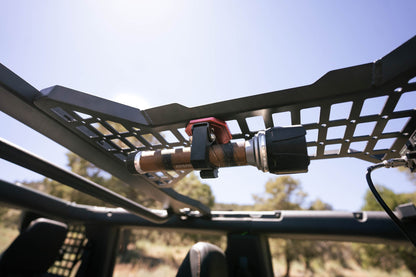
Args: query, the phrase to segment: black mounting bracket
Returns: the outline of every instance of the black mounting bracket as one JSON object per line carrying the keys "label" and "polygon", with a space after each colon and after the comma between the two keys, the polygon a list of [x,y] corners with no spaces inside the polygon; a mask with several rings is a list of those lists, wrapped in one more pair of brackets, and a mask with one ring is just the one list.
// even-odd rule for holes
{"label": "black mounting bracket", "polygon": [[194,169],[200,170],[200,177],[204,179],[207,178],[218,178],[218,170],[215,166],[210,163],[209,158],[209,148],[215,141],[215,139],[211,139],[211,132],[209,123],[205,122],[203,123],[197,123],[192,126],[192,133],[191,156],[191,163]]}
{"label": "black mounting bracket", "polygon": [[407,142],[406,143],[401,150],[400,153],[401,156],[406,156],[408,160],[408,166],[411,172],[416,173],[416,131],[414,131]]}

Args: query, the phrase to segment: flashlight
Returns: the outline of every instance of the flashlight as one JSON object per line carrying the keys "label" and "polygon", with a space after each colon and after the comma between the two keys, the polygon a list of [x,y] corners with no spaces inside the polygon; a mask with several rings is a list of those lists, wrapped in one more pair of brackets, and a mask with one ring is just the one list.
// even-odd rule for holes
{"label": "flashlight", "polygon": [[224,167],[228,167],[248,165],[256,166],[259,170],[276,174],[289,174],[307,172],[310,160],[307,154],[306,139],[305,140],[306,130],[301,126],[293,126],[289,127],[275,127],[256,133],[251,139],[239,142],[217,143],[209,141],[216,138],[210,132],[202,134],[203,140],[208,142],[202,149],[202,155],[206,161],[205,165],[201,165],[192,161],[195,151],[201,151],[193,144],[197,142],[193,137],[191,147],[187,147],[171,149],[166,149],[150,151],[137,151],[129,154],[126,163],[128,170],[134,174],[143,174],[149,172],[153,172],[175,170],[204,170]]}

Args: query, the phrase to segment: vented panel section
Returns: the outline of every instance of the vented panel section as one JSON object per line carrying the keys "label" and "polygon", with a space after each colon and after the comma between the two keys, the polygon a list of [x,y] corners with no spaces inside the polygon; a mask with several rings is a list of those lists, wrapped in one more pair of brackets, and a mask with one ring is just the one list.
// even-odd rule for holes
{"label": "vented panel section", "polygon": [[[51,109],[53,112],[68,124],[70,128],[79,133],[80,135],[89,140],[101,149],[124,163],[126,160],[128,153],[138,150],[151,150],[178,147],[189,146],[189,141],[182,136],[179,129],[166,129],[162,131],[155,131],[150,128],[144,127],[138,127],[127,122],[121,123],[108,120],[104,118],[82,113],[78,111],[65,109],[61,107],[56,107]],[[145,176],[154,183],[159,186],[172,185],[176,178],[185,176],[190,171],[161,171],[153,173],[146,173]]]}
{"label": "vented panel section", "polygon": [[82,225],[69,225],[67,236],[62,247],[61,246],[60,254],[61,258],[54,263],[48,270],[48,273],[54,274],[54,276],[75,276],[72,271],[77,267],[79,267],[79,262],[80,262],[87,244],[87,241],[85,233],[85,227]]}
{"label": "vented panel section", "polygon": [[[374,162],[399,156],[399,152],[415,129],[416,85],[416,37],[412,39],[376,62],[350,67],[329,72],[312,85],[267,93],[190,108],[177,104],[171,104],[141,111],[137,109],[61,87],[55,87],[44,91],[44,96],[37,99],[35,103],[41,110],[56,118],[68,128],[108,155],[112,159],[117,159],[120,163],[124,162],[128,153],[137,150],[148,150],[189,146],[189,141],[184,129],[191,120],[209,117],[215,117],[228,123],[234,140],[249,139],[259,131],[275,126],[303,125],[307,132],[307,147],[311,159],[322,159],[344,157],[352,157]],[[157,186],[170,185],[188,172],[151,172],[145,176]]]}
{"label": "vented panel section", "polygon": [[[177,147],[189,146],[188,137],[184,131],[184,128],[176,128],[174,127],[158,129],[152,128],[141,122],[137,122],[133,120],[128,120],[121,115],[117,117],[117,113],[123,114],[124,109],[133,109],[133,108],[116,103],[91,96],[60,87],[56,87],[61,96],[64,95],[62,101],[58,101],[52,97],[51,99],[44,99],[37,102],[48,114],[55,118],[78,135],[89,142],[92,146],[107,154],[111,159],[115,159],[124,164],[126,160],[128,153],[139,150],[152,150]],[[167,187],[172,185],[191,171],[163,171],[143,174],[145,177],[155,185],[159,187]],[[67,97],[72,97],[68,94],[82,95],[84,99],[93,104],[96,98],[103,102],[107,112],[115,111],[115,114],[108,113],[104,113],[94,110],[94,105],[87,109],[83,103],[76,105],[68,103]]]}
{"label": "vented panel section", "polygon": [[336,99],[325,99],[317,103],[270,108],[255,112],[243,113],[233,117],[227,117],[227,122],[234,139],[246,139],[252,137],[257,131],[266,128],[280,126],[302,125],[307,131],[306,137],[308,149],[308,155],[313,159],[323,159],[341,157],[353,157],[374,162],[399,156],[399,152],[416,126],[416,84],[409,81],[398,87],[380,92],[368,98],[368,94],[362,93]]}

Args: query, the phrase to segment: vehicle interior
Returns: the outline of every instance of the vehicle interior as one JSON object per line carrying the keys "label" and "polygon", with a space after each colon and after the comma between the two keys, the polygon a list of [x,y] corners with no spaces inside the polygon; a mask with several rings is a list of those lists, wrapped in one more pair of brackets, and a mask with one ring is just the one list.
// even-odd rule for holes
{"label": "vehicle interior", "polygon": [[[54,141],[123,182],[126,186],[135,188],[161,205],[159,209],[151,208],[127,198],[101,185],[53,164],[5,140],[0,138],[0,158],[30,170],[103,201],[112,207],[90,206],[67,201],[25,186],[0,180],[0,204],[24,211],[18,236],[0,257],[0,276],[112,276],[120,237],[124,228],[137,228],[223,235],[227,238],[225,251],[208,242],[197,242],[189,251],[178,270],[177,276],[274,276],[268,238],[287,238],[294,239],[416,245],[416,207],[411,203],[399,206],[393,211],[385,204],[372,183],[371,172],[376,169],[403,166],[410,172],[416,171],[416,109],[396,110],[397,103],[416,91],[416,36],[401,45],[377,61],[346,68],[330,71],[312,84],[189,108],[176,103],[142,110],[58,85],[38,91],[15,73],[0,64],[0,107],[1,111]],[[335,159],[345,157],[364,160],[375,164],[367,169],[367,181],[377,200],[386,211],[364,211],[360,212],[279,210],[275,211],[215,211],[198,201],[175,191],[173,186],[192,171],[199,171],[201,178],[216,178],[222,167],[243,166],[254,166],[268,174],[307,174],[309,164],[321,159]],[[380,114],[362,115],[366,100],[385,96],[386,101]],[[350,115],[345,119],[330,119],[331,106],[351,102]],[[319,123],[301,124],[301,110],[320,107]],[[370,135],[354,136],[356,125],[375,121],[375,126]],[[406,124],[399,132],[383,132],[387,123],[396,119],[407,119]],[[266,130],[253,131],[247,123],[247,118],[261,115]],[[289,112],[292,125],[283,127],[273,120],[273,114]],[[328,139],[326,134],[330,128],[341,126],[346,129],[342,138]],[[376,148],[378,141],[393,138],[392,146],[382,149]],[[317,134],[317,140],[309,141],[304,136],[311,131]],[[238,132],[231,132],[228,126],[231,122],[237,125]],[[361,149],[354,149],[353,145],[358,142],[366,145]]]}

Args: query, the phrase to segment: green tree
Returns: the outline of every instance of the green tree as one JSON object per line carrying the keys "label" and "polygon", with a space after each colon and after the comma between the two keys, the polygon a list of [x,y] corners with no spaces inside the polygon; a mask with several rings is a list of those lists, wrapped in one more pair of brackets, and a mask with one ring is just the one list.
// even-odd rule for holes
{"label": "green tree", "polygon": [[198,177],[192,172],[184,178],[174,185],[174,189],[180,193],[190,197],[199,201],[205,205],[211,208],[213,207],[215,202],[215,198],[209,185],[202,183]]}
{"label": "green tree", "polygon": [[[391,190],[383,186],[376,186],[377,190],[383,199],[390,208],[394,209],[401,204],[412,202],[415,203],[416,201],[416,193],[408,193],[396,194]],[[374,196],[372,192],[368,189],[365,195],[364,200],[364,204],[361,210],[376,211],[382,211],[383,209],[377,201]]]}
{"label": "green tree", "polygon": [[[68,201],[75,202],[80,204],[97,205],[99,206],[106,205],[106,203],[93,197],[83,193],[70,187],[45,177],[42,181],[40,181],[25,183],[25,185],[45,192],[49,194]],[[91,163],[70,152],[66,154],[68,161],[67,165],[71,171],[83,177],[101,185],[107,186],[108,179],[104,178],[101,170]]]}
{"label": "green tree", "polygon": [[311,204],[309,208],[309,210],[331,210],[333,209],[332,206],[327,203],[324,202],[318,198],[313,202]]}
{"label": "green tree", "polygon": [[258,210],[296,210],[301,209],[301,205],[302,205],[307,194],[302,191],[299,181],[289,176],[283,176],[274,179],[270,179],[265,186],[265,193],[262,195],[253,195],[255,203],[255,208]]}
{"label": "green tree", "polygon": [[[273,239],[270,242],[272,255],[284,256],[286,264],[286,271],[285,276],[290,276],[291,265],[293,261],[297,260],[303,262],[305,266],[305,271],[312,275],[314,274],[314,270],[311,265],[311,262],[316,259],[321,261],[330,259],[340,261],[342,266],[346,265],[346,259],[349,249],[339,243],[322,241],[283,240]],[[307,195],[302,189],[299,181],[289,176],[282,176],[268,181],[265,186],[265,193],[261,195],[253,195],[255,202],[255,208],[258,210],[302,210]],[[309,205],[308,210],[332,210],[331,206],[318,198]]]}
{"label": "green tree", "polygon": [[[262,195],[253,195],[255,202],[255,210],[280,210],[301,209],[301,206],[306,196],[306,193],[302,191],[299,181],[289,176],[284,176],[271,179],[265,184],[265,193]],[[271,240],[270,244],[272,251],[272,255],[282,255],[285,257],[286,267],[286,272],[285,276],[289,277],[290,275],[291,263],[295,260],[300,260],[302,256],[300,249],[301,247],[301,242],[294,240]]]}
{"label": "green tree", "polygon": [[[68,161],[67,165],[71,171],[104,187],[105,187],[123,196],[142,204],[151,206],[154,205],[154,201],[152,201],[136,188],[132,186],[127,185],[118,179],[105,172],[90,162],[73,153],[70,152],[66,154]],[[63,185],[56,181],[46,178],[41,182],[37,182],[29,183],[28,185],[36,188],[58,197],[62,199],[82,204],[102,206],[109,206],[109,204],[105,202],[67,186]]]}

